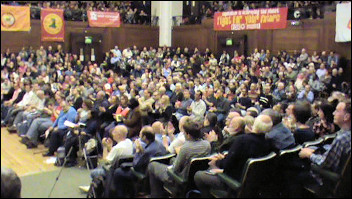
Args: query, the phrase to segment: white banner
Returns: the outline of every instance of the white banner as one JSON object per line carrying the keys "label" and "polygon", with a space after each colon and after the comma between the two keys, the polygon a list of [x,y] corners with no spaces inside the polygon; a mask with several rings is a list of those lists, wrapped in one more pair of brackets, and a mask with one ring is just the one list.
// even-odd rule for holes
{"label": "white banner", "polygon": [[336,15],[336,31],[335,42],[346,42],[351,41],[351,2],[347,2],[349,3],[341,3],[337,4]]}

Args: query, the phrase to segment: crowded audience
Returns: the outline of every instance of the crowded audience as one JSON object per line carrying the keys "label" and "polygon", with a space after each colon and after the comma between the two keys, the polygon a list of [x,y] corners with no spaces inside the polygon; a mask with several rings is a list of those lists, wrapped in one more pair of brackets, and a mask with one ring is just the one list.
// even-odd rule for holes
{"label": "crowded audience", "polygon": [[[43,156],[54,156],[60,146],[64,146],[69,159],[67,166],[77,166],[77,153],[80,149],[78,139],[84,144],[91,138],[96,139],[99,157],[104,162],[112,163],[114,159],[126,155],[135,155],[131,169],[119,168],[114,173],[116,189],[120,190],[136,180],[132,170],[148,175],[151,188],[151,196],[160,197],[167,196],[162,186],[169,181],[169,175],[166,171],[167,165],[155,162],[148,165],[150,158],[170,153],[177,155],[171,164],[174,172],[186,178],[191,158],[213,155],[210,163],[211,175],[202,171],[197,172],[194,179],[201,196],[210,197],[209,187],[222,187],[223,185],[216,176],[217,172],[226,174],[238,180],[247,159],[266,155],[270,152],[288,149],[322,137],[340,132],[332,144],[331,150],[342,152],[343,158],[350,153],[350,104],[351,93],[350,84],[342,77],[346,68],[339,63],[339,56],[334,52],[315,52],[311,55],[304,49],[291,53],[284,51],[274,52],[256,49],[247,56],[224,51],[228,61],[217,59],[210,50],[202,52],[197,49],[159,47],[141,48],[134,46],[122,50],[117,46],[107,53],[103,63],[88,61],[80,61],[77,56],[63,51],[62,45],[24,49],[19,52],[12,52],[10,48],[1,54],[1,125],[9,128],[9,133],[18,133],[22,138],[21,142],[31,149],[43,142],[49,149]],[[309,149],[303,149],[299,156],[303,159],[308,158],[313,162],[336,171],[338,165],[332,164],[330,150],[323,154],[316,155]],[[106,171],[100,167],[92,172],[92,178],[105,175]],[[76,127],[67,127],[66,120],[74,123]],[[120,191],[117,196],[125,197],[127,193]]]}

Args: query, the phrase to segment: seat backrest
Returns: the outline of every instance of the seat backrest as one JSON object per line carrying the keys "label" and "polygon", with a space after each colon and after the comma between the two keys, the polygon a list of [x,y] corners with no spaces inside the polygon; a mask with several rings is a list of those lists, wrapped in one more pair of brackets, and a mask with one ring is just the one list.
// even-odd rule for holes
{"label": "seat backrest", "polygon": [[314,146],[318,146],[323,143],[324,139],[321,137],[318,138],[318,139],[311,141],[304,142],[302,145],[304,148],[307,147]]}
{"label": "seat backrest", "polygon": [[323,139],[324,139],[323,143],[326,144],[331,144],[337,135],[337,133],[333,133],[335,134],[329,134],[324,136]]}
{"label": "seat backrest", "polygon": [[351,188],[350,190],[351,182],[351,161],[350,163],[351,158],[351,154],[350,153],[341,171],[341,177],[334,188],[333,192],[333,196],[336,197],[351,197]]}
{"label": "seat backrest", "polygon": [[272,175],[274,174],[276,166],[276,158],[274,158],[278,155],[274,152],[272,152],[264,157],[256,158],[252,158],[248,159],[243,170],[241,181],[241,187],[237,194],[238,197],[258,197],[261,189],[272,180]]}
{"label": "seat backrest", "polygon": [[191,162],[189,163],[191,164],[190,167],[187,180],[187,190],[196,189],[196,186],[194,180],[194,176],[197,171],[206,170],[210,167],[209,166],[208,164],[210,160],[210,156],[206,156],[208,157],[202,157],[192,158]]}
{"label": "seat backrest", "polygon": [[153,157],[150,159],[150,162],[156,161],[164,164],[168,165],[170,164],[170,160],[177,155],[175,154],[170,153],[170,154],[165,155],[161,156]]}
{"label": "seat backrest", "polygon": [[129,156],[116,157],[111,165],[110,169],[113,170],[114,170],[119,167],[120,167],[121,164],[127,162],[133,162],[134,155],[133,157],[133,155],[129,155]]}
{"label": "seat backrest", "polygon": [[300,159],[298,155],[303,146],[300,145],[298,145],[292,149],[280,150],[277,162],[278,164],[278,168],[281,169],[293,169],[295,170],[300,168],[301,167],[301,163]]}

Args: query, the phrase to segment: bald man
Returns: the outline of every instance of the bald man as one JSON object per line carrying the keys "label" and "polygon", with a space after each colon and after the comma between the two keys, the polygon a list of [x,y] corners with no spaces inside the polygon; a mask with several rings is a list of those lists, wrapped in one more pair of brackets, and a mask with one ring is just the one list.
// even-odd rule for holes
{"label": "bald man", "polygon": [[[108,165],[107,168],[111,167],[110,166],[116,158],[133,155],[133,142],[128,138],[127,137],[128,130],[126,126],[124,125],[117,125],[113,130],[111,133],[112,140],[111,138],[103,138],[102,142],[103,146],[103,158],[102,162],[106,165]],[[91,171],[91,175],[92,179],[96,179],[101,176],[105,176],[106,174],[106,170],[101,166]],[[85,191],[83,192],[88,192],[89,188],[89,186],[79,186],[80,190]],[[117,142],[116,146],[111,146],[113,145],[113,140]]]}
{"label": "bald man", "polygon": [[170,139],[166,132],[164,128],[164,125],[159,121],[157,121],[152,124],[153,131],[155,134],[155,140],[161,143],[163,143],[164,136],[166,140],[167,138],[167,142],[168,144],[170,143]]}
{"label": "bald man", "polygon": [[[221,154],[214,155],[212,159],[209,163],[212,173],[224,173],[229,176],[236,180],[240,180],[242,173],[243,168],[246,162],[250,158],[255,158],[262,157],[268,154],[272,151],[270,144],[270,142],[265,139],[265,135],[272,127],[272,122],[270,117],[266,115],[259,115],[255,120],[253,126],[253,132],[248,133],[236,136],[229,150],[227,155]],[[211,195],[209,191],[212,188],[223,188],[223,185],[217,175],[213,175],[208,172],[204,171],[198,171],[195,175],[194,179],[196,184],[198,188],[201,192],[202,197],[210,197]]]}
{"label": "bald man", "polygon": [[[102,142],[103,146],[103,162],[109,165],[110,164],[117,158],[119,157],[128,156],[133,154],[133,142],[129,139],[127,137],[128,130],[126,126],[124,125],[117,125],[113,130],[111,133],[112,140],[111,138],[103,138]],[[91,176],[93,179],[102,175],[105,175],[105,170],[102,168],[97,168],[92,171]],[[114,147],[113,145],[113,140],[117,142],[117,143]]]}
{"label": "bald man", "polygon": [[235,111],[230,111],[228,114],[228,115],[225,121],[225,127],[222,131],[224,139],[225,138],[226,138],[230,136],[229,131],[228,133],[226,127],[228,128],[232,119],[235,117],[238,117],[242,115],[239,112]]}
{"label": "bald man", "polygon": [[236,136],[240,135],[245,133],[245,129],[246,123],[244,118],[240,116],[236,116],[234,117],[233,117],[229,125],[225,127],[226,131],[227,131],[229,136],[222,142],[222,144],[215,148],[215,151],[218,152],[228,151],[230,148]]}

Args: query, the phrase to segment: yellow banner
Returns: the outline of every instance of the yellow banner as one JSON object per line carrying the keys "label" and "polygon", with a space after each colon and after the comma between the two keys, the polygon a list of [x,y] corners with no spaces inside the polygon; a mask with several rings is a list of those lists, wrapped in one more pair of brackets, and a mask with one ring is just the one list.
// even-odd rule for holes
{"label": "yellow banner", "polygon": [[1,31],[29,31],[31,27],[30,26],[30,7],[26,6],[13,6],[1,5]]}

